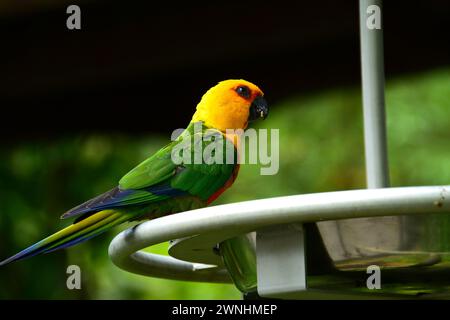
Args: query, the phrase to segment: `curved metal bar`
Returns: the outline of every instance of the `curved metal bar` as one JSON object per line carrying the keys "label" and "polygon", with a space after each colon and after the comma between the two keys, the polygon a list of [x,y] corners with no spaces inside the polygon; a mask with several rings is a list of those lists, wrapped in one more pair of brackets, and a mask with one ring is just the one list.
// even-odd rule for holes
{"label": "curved metal bar", "polygon": [[114,264],[127,271],[143,275],[170,279],[215,282],[230,282],[226,270],[214,266],[183,261],[174,258],[138,251],[144,248],[173,239],[196,236],[203,237],[211,243],[219,243],[232,237],[268,226],[298,222],[312,222],[353,218],[417,214],[450,213],[450,186],[429,186],[427,187],[408,187],[330,192],[280,197],[216,206],[184,212],[148,221],[120,233],[112,241],[109,247],[109,254]]}

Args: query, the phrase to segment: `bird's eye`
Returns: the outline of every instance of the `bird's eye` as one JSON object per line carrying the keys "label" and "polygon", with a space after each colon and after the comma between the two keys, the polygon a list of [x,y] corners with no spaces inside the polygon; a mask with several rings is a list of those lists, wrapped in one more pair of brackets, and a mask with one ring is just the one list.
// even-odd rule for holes
{"label": "bird's eye", "polygon": [[247,99],[250,98],[250,89],[248,87],[244,86],[240,86],[236,88],[236,92],[242,97]]}

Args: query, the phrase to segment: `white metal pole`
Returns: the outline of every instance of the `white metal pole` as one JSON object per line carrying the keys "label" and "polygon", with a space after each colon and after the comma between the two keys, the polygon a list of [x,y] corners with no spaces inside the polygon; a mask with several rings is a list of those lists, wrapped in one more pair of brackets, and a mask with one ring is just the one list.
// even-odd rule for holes
{"label": "white metal pole", "polygon": [[389,175],[387,149],[385,102],[384,87],[385,85],[384,72],[382,14],[382,0],[360,0],[360,30],[361,52],[362,83],[364,126],[366,169],[367,185],[368,188],[378,188],[389,187]]}

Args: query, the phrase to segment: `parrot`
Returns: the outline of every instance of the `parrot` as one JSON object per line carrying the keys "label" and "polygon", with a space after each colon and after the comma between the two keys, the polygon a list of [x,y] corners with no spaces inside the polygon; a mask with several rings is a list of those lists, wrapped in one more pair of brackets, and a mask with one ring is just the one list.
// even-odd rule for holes
{"label": "parrot", "polygon": [[[267,102],[261,89],[251,82],[241,79],[231,79],[220,82],[208,90],[202,97],[189,124],[179,136],[123,176],[116,187],[69,210],[62,215],[61,219],[74,218],[73,224],[49,236],[14,255],[0,262],[0,267],[15,261],[73,246],[97,236],[118,225],[127,222],[147,220],[184,211],[201,208],[209,205],[234,183],[239,171],[239,140],[233,133],[227,134],[231,130],[245,130],[250,122],[267,117],[269,111]],[[212,133],[223,138],[235,151],[232,161],[200,162],[187,161],[190,157],[183,157],[181,161],[173,161],[172,152],[184,141],[199,141],[205,147],[216,139],[205,139]],[[184,152],[193,153],[195,148],[181,149],[180,154]]]}

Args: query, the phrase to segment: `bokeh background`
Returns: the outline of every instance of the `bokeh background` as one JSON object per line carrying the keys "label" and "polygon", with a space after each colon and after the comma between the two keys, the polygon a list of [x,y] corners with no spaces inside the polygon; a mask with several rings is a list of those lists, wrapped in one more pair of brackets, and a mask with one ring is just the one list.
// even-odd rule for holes
{"label": "bokeh background", "polygon": [[[317,3],[261,2],[151,4],[146,1],[113,4],[107,1],[29,1],[25,3],[10,0],[0,2],[0,120],[0,259],[9,256],[69,223],[58,218],[68,209],[116,185],[121,176],[168,141],[173,129],[185,126],[203,92],[220,80],[231,78],[244,78],[258,84],[265,92],[271,106],[270,117],[256,127],[280,129],[280,170],[276,176],[261,176],[257,165],[244,165],[236,183],[216,204],[293,194],[362,188],[365,184],[359,58],[358,10],[357,1],[328,1]],[[386,2],[384,9],[387,119],[390,171],[392,186],[449,184],[450,174],[450,4],[442,1],[412,2],[406,1]],[[231,285],[203,284],[147,278],[121,271],[107,258],[108,243],[122,227],[93,240],[70,249],[19,262],[0,269],[0,299],[240,299],[240,293]],[[68,4],[79,4],[82,12],[82,31],[68,31],[65,26],[65,10]],[[75,263],[82,268],[82,290],[66,290],[66,267]],[[163,244],[150,250],[164,254],[168,244]]]}

